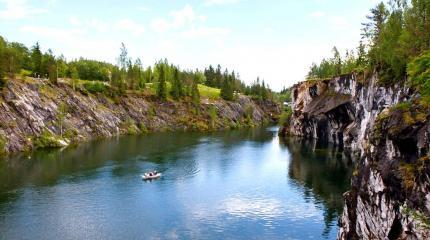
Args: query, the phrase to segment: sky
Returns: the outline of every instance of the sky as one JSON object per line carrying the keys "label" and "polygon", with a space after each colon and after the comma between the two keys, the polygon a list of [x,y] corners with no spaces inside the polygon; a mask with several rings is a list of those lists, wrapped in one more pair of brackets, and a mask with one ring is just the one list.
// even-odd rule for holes
{"label": "sky", "polygon": [[106,0],[0,0],[0,35],[10,41],[20,42],[30,47],[38,41],[44,51],[50,48],[57,55],[62,54],[69,60],[81,57],[116,63],[121,43],[124,42],[132,59],[141,58],[144,66],[153,65],[157,60],[166,58],[172,63],[184,69],[203,69],[211,64],[215,66],[219,64],[223,67],[240,74],[240,78],[247,83],[252,83],[258,76],[276,91],[304,80],[311,64],[331,55],[331,49],[336,45],[342,54],[347,49],[354,49],[359,45],[361,24],[365,21],[370,9],[377,4],[379,0],[190,0],[124,0],[120,1]]}

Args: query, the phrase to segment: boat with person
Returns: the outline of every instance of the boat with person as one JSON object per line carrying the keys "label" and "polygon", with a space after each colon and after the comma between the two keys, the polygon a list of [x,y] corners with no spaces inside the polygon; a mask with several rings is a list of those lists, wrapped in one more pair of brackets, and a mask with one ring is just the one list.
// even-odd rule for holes
{"label": "boat with person", "polygon": [[150,180],[157,179],[161,177],[161,173],[160,173],[156,171],[151,171],[153,172],[144,173],[144,175],[142,175],[142,179],[145,180]]}

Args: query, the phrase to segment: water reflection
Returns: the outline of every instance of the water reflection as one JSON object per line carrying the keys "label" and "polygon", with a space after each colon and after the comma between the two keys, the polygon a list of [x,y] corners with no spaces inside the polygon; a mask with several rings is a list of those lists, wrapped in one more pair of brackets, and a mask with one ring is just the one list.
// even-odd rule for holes
{"label": "water reflection", "polygon": [[[6,161],[0,161],[0,239],[32,238],[49,239],[121,239],[152,238],[171,239],[283,239],[334,238],[337,228],[334,224],[342,209],[342,193],[349,187],[350,159],[341,152],[333,148],[295,139],[280,141],[277,137],[277,127],[272,128],[220,132],[211,134],[191,133],[160,133],[141,136],[131,136],[91,142],[62,150],[38,151],[28,156],[16,156]],[[152,182],[142,182],[139,175],[153,168],[163,172],[163,178]]]}
{"label": "water reflection", "polygon": [[291,158],[288,174],[290,178],[295,180],[296,186],[303,189],[306,199],[314,199],[323,203],[326,209],[324,213],[324,217],[326,228],[324,233],[328,234],[333,222],[342,214],[343,206],[343,193],[349,189],[353,162],[350,153],[346,150],[313,140],[296,138],[289,138],[285,139],[281,139],[281,144],[285,145],[290,150]]}

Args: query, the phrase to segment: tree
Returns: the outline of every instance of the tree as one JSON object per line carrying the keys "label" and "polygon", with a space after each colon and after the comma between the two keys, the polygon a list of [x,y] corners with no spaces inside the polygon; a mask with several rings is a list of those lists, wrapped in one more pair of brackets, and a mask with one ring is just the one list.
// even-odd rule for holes
{"label": "tree", "polygon": [[371,14],[366,17],[368,18],[369,22],[363,24],[364,27],[362,36],[370,41],[371,43],[376,44],[379,42],[380,36],[385,22],[389,13],[384,3],[380,2],[376,7],[370,10]]}
{"label": "tree", "polygon": [[36,42],[32,49],[31,54],[32,70],[35,77],[43,76],[42,75],[42,54],[40,48],[40,46],[38,42]]}
{"label": "tree", "polygon": [[6,43],[2,37],[0,35],[0,88],[2,88],[5,84],[5,79],[4,58],[4,54],[6,46]]}
{"label": "tree", "polygon": [[178,68],[175,68],[174,71],[174,75],[172,85],[172,89],[171,94],[174,99],[177,100],[183,96],[184,95],[181,81],[180,76],[180,74]]}
{"label": "tree", "polygon": [[233,90],[232,77],[229,75],[227,69],[224,74],[224,77],[221,89],[221,96],[224,100],[231,101],[234,99],[234,94]]}
{"label": "tree", "polygon": [[124,43],[121,43],[120,52],[120,54],[118,60],[118,66],[120,70],[121,74],[121,82],[120,89],[126,88],[125,87],[126,85],[127,71],[129,67],[130,60],[128,56],[128,52]]}
{"label": "tree", "polygon": [[72,84],[73,90],[76,90],[76,86],[78,83],[79,75],[77,70],[75,66],[72,65],[70,68],[71,80],[72,78]]}
{"label": "tree", "polygon": [[49,50],[44,54],[42,63],[43,69],[44,72],[48,74],[49,81],[52,83],[56,84],[58,79],[57,74],[57,68],[55,58],[51,49],[47,49]]}
{"label": "tree", "polygon": [[200,95],[198,87],[198,82],[195,78],[192,83],[192,87],[191,94],[192,100],[195,105],[199,105],[200,103]]}
{"label": "tree", "polygon": [[60,103],[57,110],[57,117],[56,115],[57,124],[60,129],[60,136],[62,139],[63,135],[64,120],[67,113],[67,108],[66,104],[62,103]]}
{"label": "tree", "polygon": [[337,48],[335,47],[334,46],[332,50],[333,54],[333,57],[332,61],[335,69],[335,73],[336,75],[340,75],[342,71],[342,60],[339,52]]}
{"label": "tree", "polygon": [[261,90],[261,99],[263,100],[267,100],[268,98],[268,93],[266,87],[265,82],[263,79]]}
{"label": "tree", "polygon": [[159,74],[157,90],[157,95],[162,101],[166,101],[167,99],[167,94],[166,77],[165,67],[164,65],[160,65],[159,68]]}

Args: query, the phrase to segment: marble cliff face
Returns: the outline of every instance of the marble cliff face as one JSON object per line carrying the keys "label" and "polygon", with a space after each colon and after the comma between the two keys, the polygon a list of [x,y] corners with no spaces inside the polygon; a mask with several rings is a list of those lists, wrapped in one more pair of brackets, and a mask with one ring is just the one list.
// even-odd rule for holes
{"label": "marble cliff face", "polygon": [[417,103],[419,96],[402,83],[389,87],[379,86],[377,75],[367,77],[352,74],[321,81],[308,81],[295,85],[292,90],[292,102],[293,114],[287,130],[288,134],[330,142],[350,149],[355,155],[356,166],[351,184],[351,190],[344,195],[345,199],[344,211],[340,221],[339,239],[430,239],[430,170],[429,147],[430,125],[428,108]]}
{"label": "marble cliff face", "polygon": [[205,131],[234,128],[257,125],[270,121],[279,115],[280,109],[279,105],[270,101],[253,101],[250,97],[240,96],[233,102],[218,100],[211,101],[203,99],[201,103],[197,105],[186,101],[172,101],[160,102],[154,97],[135,94],[128,94],[115,98],[100,94],[92,94],[78,90],[73,90],[69,85],[61,83],[54,85],[45,81],[35,80],[26,81],[20,80],[12,80],[0,93],[0,153],[10,153],[30,150],[35,148],[38,142],[45,147],[56,147],[68,145],[72,142],[80,142],[95,138],[109,137],[124,134],[137,134],[148,131],[184,130]]}

